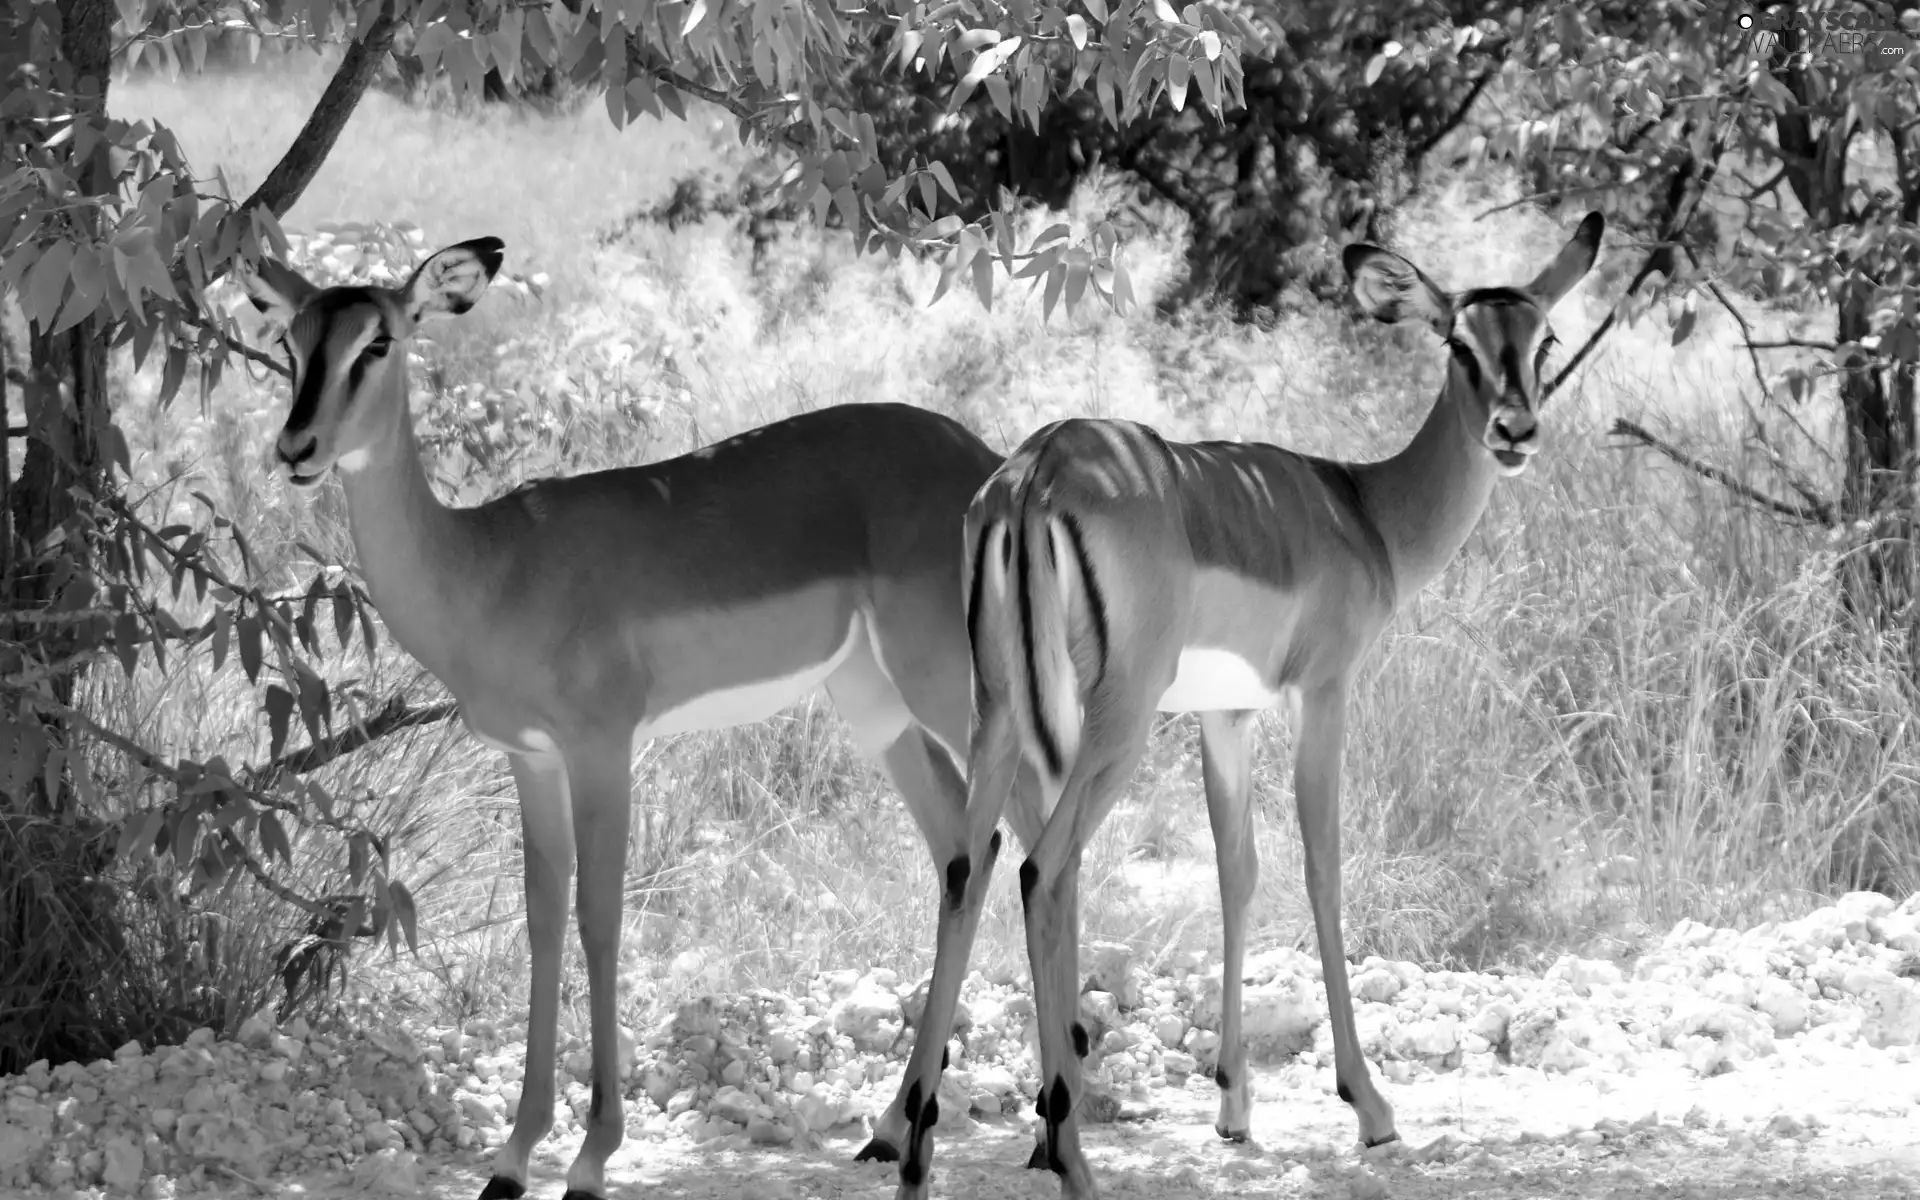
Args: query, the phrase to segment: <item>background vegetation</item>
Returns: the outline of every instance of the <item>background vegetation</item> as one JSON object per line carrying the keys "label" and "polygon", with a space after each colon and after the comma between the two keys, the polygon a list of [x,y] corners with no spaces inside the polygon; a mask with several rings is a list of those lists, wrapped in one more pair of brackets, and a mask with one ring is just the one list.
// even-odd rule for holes
{"label": "background vegetation", "polygon": [[[804,174],[807,149],[740,146],[737,113],[696,100],[617,130],[592,85],[521,69],[512,82],[389,56],[283,210],[286,251],[316,279],[388,278],[440,244],[489,233],[508,241],[508,276],[478,309],[415,345],[414,403],[443,497],[470,504],[527,478],[670,455],[804,407],[886,397],[952,413],[1004,449],[1042,422],[1074,413],[1134,417],[1177,437],[1251,437],[1357,459],[1385,455],[1411,433],[1441,383],[1442,357],[1422,334],[1355,323],[1331,296],[1333,250],[1356,235],[1387,239],[1451,287],[1522,279],[1589,206],[1615,220],[1601,266],[1562,308],[1550,451],[1500,493],[1468,548],[1372,655],[1357,697],[1345,792],[1346,922],[1354,951],[1479,966],[1571,951],[1617,955],[1679,916],[1740,923],[1784,913],[1827,891],[1920,887],[1908,522],[1917,293],[1914,67],[1843,55],[1790,59],[1793,35],[1758,49],[1699,8],[1325,6],[1251,17],[1288,35],[1246,67],[1247,106],[1218,124],[1164,104],[1117,128],[1063,60],[1029,60],[1055,87],[1025,126],[984,86],[945,117],[956,69],[909,87],[857,52],[825,64],[823,89],[876,116],[874,160],[895,179],[940,156],[967,227],[1039,251],[1042,277],[1071,263],[1035,238],[1064,219],[1078,254],[1103,223],[1118,231],[1134,306],[1058,309],[1002,280],[987,310],[951,280],[961,222],[894,258],[855,251],[875,230],[776,186]],[[11,492],[0,787],[0,1069],[324,1001],[340,977],[444,1016],[513,1014],[524,998],[516,816],[505,764],[448,721],[439,685],[390,645],[355,587],[338,490],[295,498],[269,468],[286,386],[263,362],[246,361],[181,391],[248,323],[233,287],[211,278],[152,332],[99,303],[100,485],[32,540],[35,456],[84,414],[85,371],[49,351],[83,272],[40,283],[48,241],[16,222],[6,241]],[[821,699],[760,727],[671,739],[639,749],[624,983],[633,1019],[697,990],[795,986],[816,970],[884,964],[910,975],[930,966],[935,880],[911,824]],[[1134,789],[1087,855],[1087,937],[1129,940],[1145,958],[1214,950],[1218,912],[1191,719],[1165,720]],[[262,196],[341,73],[342,51],[268,48],[260,66],[214,37],[205,73],[121,65],[106,116],[157,122],[226,197]],[[1259,940],[1308,941],[1284,722],[1265,719]],[[992,974],[1020,971],[1019,913],[1003,872],[976,960]],[[37,143],[14,111],[8,196],[28,195]],[[267,245],[279,224],[235,202],[226,213]],[[52,565],[86,545],[84,597]],[[350,951],[404,936],[418,957]]]}

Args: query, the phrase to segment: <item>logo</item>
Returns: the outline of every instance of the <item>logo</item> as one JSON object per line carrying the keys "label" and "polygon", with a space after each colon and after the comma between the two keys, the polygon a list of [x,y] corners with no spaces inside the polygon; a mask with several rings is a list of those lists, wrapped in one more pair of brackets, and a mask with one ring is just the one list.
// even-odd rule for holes
{"label": "logo", "polygon": [[1862,54],[1866,66],[1885,66],[1903,61],[1911,46],[1897,19],[1859,10],[1845,11],[1825,10],[1817,12],[1775,9],[1761,14],[1744,13],[1736,19],[1742,34],[1741,50],[1768,60],[1778,51],[1821,57]]}

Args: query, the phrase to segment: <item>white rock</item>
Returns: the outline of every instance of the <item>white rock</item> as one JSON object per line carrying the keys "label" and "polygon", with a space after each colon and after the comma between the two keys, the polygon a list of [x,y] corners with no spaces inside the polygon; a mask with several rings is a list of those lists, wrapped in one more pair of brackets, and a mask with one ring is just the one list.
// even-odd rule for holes
{"label": "white rock", "polygon": [[362,1190],[388,1195],[411,1196],[419,1191],[418,1164],[412,1152],[402,1149],[389,1148],[376,1151],[364,1158],[356,1165],[353,1174],[356,1185]]}

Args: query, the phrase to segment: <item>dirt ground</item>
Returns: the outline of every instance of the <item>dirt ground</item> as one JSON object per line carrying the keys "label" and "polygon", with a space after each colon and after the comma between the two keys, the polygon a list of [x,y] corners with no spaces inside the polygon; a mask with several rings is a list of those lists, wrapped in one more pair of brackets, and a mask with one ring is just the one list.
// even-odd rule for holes
{"label": "dirt ground", "polygon": [[[1312,1087],[1288,1086],[1281,1071],[1256,1072],[1253,1142],[1231,1146],[1214,1136],[1212,1084],[1198,1077],[1184,1090],[1155,1090],[1150,1116],[1092,1129],[1084,1140],[1107,1197],[1394,1197],[1398,1200],[1679,1197],[1720,1200],[1920,1197],[1920,1066],[1877,1055],[1881,1061],[1848,1066],[1757,1064],[1704,1080],[1680,1068],[1628,1075],[1551,1075],[1518,1067],[1478,1078],[1455,1071],[1387,1087],[1404,1141],[1396,1151],[1360,1153],[1347,1106]],[[629,1139],[608,1166],[612,1200],[891,1200],[895,1182],[892,1165],[852,1163],[860,1136],[826,1137],[818,1147],[708,1151],[681,1138]],[[1053,1200],[1059,1188],[1052,1175],[1023,1168],[1032,1140],[1030,1117],[981,1123],[937,1145],[933,1193],[951,1200]],[[422,1162],[413,1194],[441,1200],[473,1200],[487,1177],[484,1157],[475,1153],[458,1161]],[[276,1195],[325,1197],[376,1194],[393,1184],[313,1178],[265,1181]],[[575,1142],[553,1139],[537,1155],[531,1197],[559,1197]],[[215,1194],[236,1198],[258,1193],[238,1183]]]}

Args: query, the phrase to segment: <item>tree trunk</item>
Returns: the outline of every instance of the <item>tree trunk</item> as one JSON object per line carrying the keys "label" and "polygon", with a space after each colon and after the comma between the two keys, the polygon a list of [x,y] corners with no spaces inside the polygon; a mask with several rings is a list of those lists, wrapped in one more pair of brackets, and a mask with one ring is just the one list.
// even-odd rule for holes
{"label": "tree trunk", "polygon": [[[99,447],[109,419],[106,386],[107,344],[99,320],[92,316],[57,337],[30,328],[28,339],[29,370],[23,398],[29,432],[19,478],[10,482],[6,498],[15,543],[24,553],[9,560],[9,575],[0,581],[9,610],[40,609],[56,604],[66,580],[86,580],[90,549],[84,537],[69,537],[52,546],[48,540],[78,512],[76,493],[97,495],[111,485]],[[103,117],[110,70],[112,0],[63,0],[58,6],[65,82],[73,98],[74,115],[83,121]],[[93,196],[112,187],[111,166],[103,144],[86,161],[72,161],[72,175],[81,193]],[[46,663],[67,659],[75,642],[73,626],[42,625],[36,647]],[[62,788],[50,787],[44,772],[35,772],[32,807],[57,809]],[[79,668],[69,665],[50,680],[56,701],[70,704]],[[74,206],[67,219],[80,222],[97,220],[85,206]],[[52,745],[65,745],[64,730],[48,728]],[[75,234],[92,238],[98,229],[82,229]]]}

